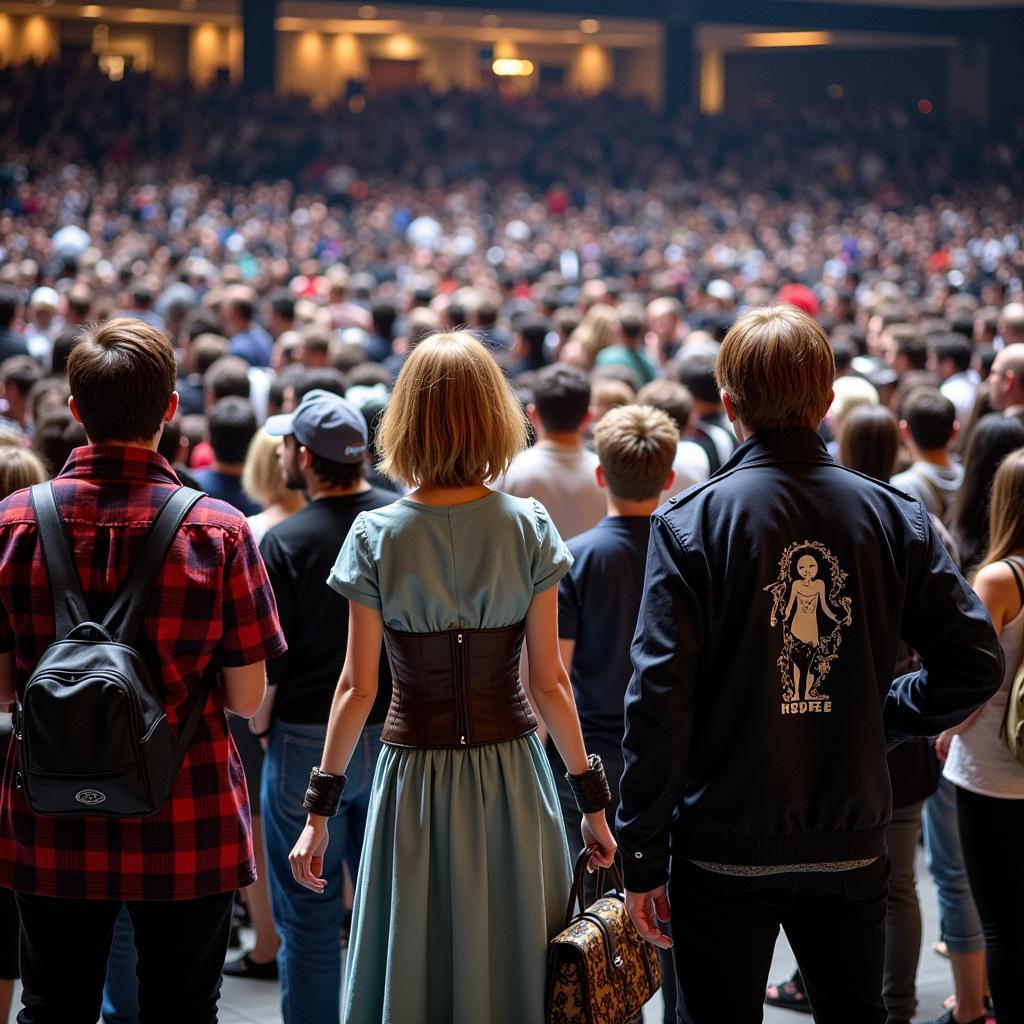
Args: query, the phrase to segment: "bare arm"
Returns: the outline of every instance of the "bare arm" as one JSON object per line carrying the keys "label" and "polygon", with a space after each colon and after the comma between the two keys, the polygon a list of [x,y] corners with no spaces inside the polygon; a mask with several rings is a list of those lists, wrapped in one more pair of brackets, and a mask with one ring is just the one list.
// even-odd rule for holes
{"label": "bare arm", "polygon": [[568,674],[561,660],[557,635],[557,588],[552,587],[534,596],[529,608],[526,621],[526,639],[529,657],[531,689],[535,704],[570,774],[577,775],[585,773],[588,768],[587,757]]}
{"label": "bare arm", "polygon": [[[333,697],[324,749],[320,765],[321,771],[334,775],[344,774],[377,694],[380,651],[383,638],[383,623],[380,611],[349,601],[349,628],[345,662]],[[328,842],[327,817],[309,813],[307,823],[289,857],[293,875],[302,886],[322,894],[327,884],[322,877],[323,857]]]}
{"label": "bare arm", "polygon": [[345,661],[332,702],[323,754],[320,766],[322,771],[337,775],[344,773],[377,695],[381,645],[383,640],[383,623],[380,611],[349,601],[349,629]]}
{"label": "bare arm", "polygon": [[[589,766],[570,681],[560,656],[557,628],[557,587],[551,587],[534,596],[527,613],[526,630],[533,698],[570,775],[584,775]],[[604,810],[583,815],[582,832],[585,845],[599,847],[591,862],[595,866],[607,867],[612,862],[616,848]]]}
{"label": "bare arm", "polygon": [[[1009,567],[1001,563],[995,563],[979,571],[973,585],[973,589],[988,611],[996,632],[1000,636],[1005,623],[1015,617],[1020,609],[1020,598],[1012,572]],[[985,705],[982,705],[960,724],[941,733],[936,741],[936,752],[941,761],[946,761],[952,737],[966,731],[979,716]]]}
{"label": "bare arm", "polygon": [[244,718],[250,718],[258,713],[263,702],[266,688],[265,661],[259,661],[246,666],[236,667],[226,667],[222,669],[223,680],[221,690],[221,702],[226,709]]}
{"label": "bare arm", "polygon": [[784,612],[783,613],[783,620],[788,619],[797,595],[796,583],[794,582],[791,586],[790,597]]}

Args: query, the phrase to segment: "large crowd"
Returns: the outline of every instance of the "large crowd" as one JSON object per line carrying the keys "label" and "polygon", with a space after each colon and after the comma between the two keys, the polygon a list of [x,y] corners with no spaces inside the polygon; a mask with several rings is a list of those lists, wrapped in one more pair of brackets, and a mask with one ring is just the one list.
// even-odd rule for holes
{"label": "large crowd", "polygon": [[[407,91],[315,109],[302,97],[250,97],[231,85],[174,89],[140,74],[113,83],[97,73],[32,67],[0,68],[0,485],[4,493],[59,474],[87,434],[68,404],[68,363],[94,324],[141,320],[174,346],[179,402],[163,429],[159,450],[181,478],[244,513],[266,561],[288,644],[317,652],[269,667],[273,690],[292,685],[290,702],[231,723],[255,807],[256,862],[262,881],[244,887],[256,944],[226,971],[245,977],[282,977],[285,1020],[318,1019],[313,996],[337,1005],[340,967],[322,964],[306,992],[296,963],[314,935],[289,884],[292,812],[276,806],[267,779],[301,789],[303,772],[286,779],[276,742],[322,748],[333,683],[345,651],[319,650],[328,629],[322,595],[284,596],[297,570],[296,537],[276,531],[324,495],[359,495],[366,514],[431,481],[394,468],[394,424],[382,465],[375,438],[398,378],[425,339],[468,328],[504,373],[529,418],[532,446],[503,469],[497,488],[541,503],[578,564],[559,586],[559,625],[587,748],[603,756],[617,803],[628,642],[638,609],[590,606],[586,630],[583,569],[615,545],[596,529],[610,516],[644,520],[619,542],[639,601],[651,511],[729,464],[740,441],[719,396],[718,350],[733,324],[759,306],[795,307],[825,329],[835,364],[834,392],[819,432],[838,462],[917,497],[959,568],[970,578],[1007,534],[991,535],[993,482],[1006,457],[1024,446],[1024,153],[899,106],[766,107],[741,118],[663,117],[637,100]],[[1024,940],[1006,931],[998,879],[1014,874],[1021,830],[979,805],[957,829],[956,789],[1014,802],[1024,799],[1024,776],[995,761],[975,732],[951,730],[889,762],[898,809],[890,833],[891,901],[885,983],[889,1022],[910,1021],[921,927],[912,910],[914,856],[922,823],[943,920],[937,943],[955,965],[950,1024],[986,1021],[990,980],[1002,1024],[1014,1024],[1021,1000],[1007,968]],[[341,417],[341,434],[366,435],[367,455],[359,477],[317,463],[315,445],[300,438],[300,414]],[[122,914],[115,935],[104,1011],[109,1022],[136,1019],[130,922]],[[365,771],[335,866],[338,921],[346,914],[341,878],[355,882],[371,774]],[[814,654],[793,657],[786,708],[814,712]],[[803,1009],[813,997],[800,974],[767,989],[769,1002]],[[356,552],[330,585],[356,605],[367,595]],[[668,447],[667,466],[628,463],[630,430],[636,451]],[[560,782],[562,813],[575,830],[582,815]],[[675,999],[670,958],[664,958],[667,1021]],[[981,834],[1017,829],[1000,853]],[[368,726],[378,750],[386,699]],[[567,747],[545,751],[560,780]],[[412,631],[449,628],[410,613]],[[355,508],[323,531],[352,527]]]}

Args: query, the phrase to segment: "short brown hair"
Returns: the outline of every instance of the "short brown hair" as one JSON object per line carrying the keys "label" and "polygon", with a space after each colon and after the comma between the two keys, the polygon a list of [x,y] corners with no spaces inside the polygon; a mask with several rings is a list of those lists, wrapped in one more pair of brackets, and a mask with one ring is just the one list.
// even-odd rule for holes
{"label": "short brown hair", "polygon": [[652,407],[634,404],[614,408],[600,419],[593,431],[595,448],[611,494],[624,500],[643,501],[658,497],[663,489],[674,462],[679,438],[679,431],[669,414]]}
{"label": "short brown hair", "polygon": [[834,357],[826,335],[816,321],[795,307],[779,305],[759,308],[740,317],[728,332],[719,351],[716,367],[717,384],[729,395],[739,419],[751,432],[788,427],[817,427],[827,408],[835,372]]}
{"label": "short brown hair", "polygon": [[169,341],[160,331],[142,321],[129,318],[115,318],[87,328],[83,333],[82,341],[73,350],[68,362],[68,377],[71,391],[90,442],[148,440],[158,433],[175,387],[176,367],[174,351]]}
{"label": "short brown hair", "polygon": [[413,487],[430,484],[441,487],[467,486],[494,480],[507,470],[515,456],[527,446],[526,416],[494,359],[480,342],[467,330],[432,335],[414,348],[403,365],[377,434],[377,448],[382,457],[380,471]]}
{"label": "short brown hair", "polygon": [[681,433],[687,429],[693,408],[692,395],[684,385],[667,379],[658,379],[648,383],[641,388],[636,397],[637,403],[663,411],[672,418]]}

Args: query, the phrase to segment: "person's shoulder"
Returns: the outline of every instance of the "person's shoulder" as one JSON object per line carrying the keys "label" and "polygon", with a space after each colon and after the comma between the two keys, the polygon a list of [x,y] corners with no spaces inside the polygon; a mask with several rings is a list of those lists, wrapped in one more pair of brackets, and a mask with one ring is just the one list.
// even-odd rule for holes
{"label": "person's shoulder", "polygon": [[36,523],[31,498],[31,488],[25,488],[13,492],[0,502],[0,528],[25,523]]}
{"label": "person's shoulder", "polygon": [[650,529],[650,518],[646,516],[640,517],[617,517],[606,517],[590,529],[566,541],[566,545],[578,565],[593,557],[617,557],[625,553],[631,554],[636,551],[646,553]]}
{"label": "person's shoulder", "polygon": [[1017,579],[1024,581],[1024,557],[1019,557],[1014,560],[1012,566],[1005,560],[1000,560],[986,565],[977,572],[974,579],[975,585],[987,586],[994,589],[1003,589],[1017,593]]}
{"label": "person's shoulder", "polygon": [[185,520],[186,526],[218,530],[234,535],[238,534],[248,525],[244,514],[226,501],[204,494],[190,510]]}

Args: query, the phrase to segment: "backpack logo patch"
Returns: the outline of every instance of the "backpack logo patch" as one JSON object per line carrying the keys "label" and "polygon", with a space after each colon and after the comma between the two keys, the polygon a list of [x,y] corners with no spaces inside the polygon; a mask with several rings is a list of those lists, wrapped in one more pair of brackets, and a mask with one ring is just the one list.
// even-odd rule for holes
{"label": "backpack logo patch", "polygon": [[781,714],[829,713],[832,709],[832,699],[822,687],[838,654],[844,628],[852,623],[852,600],[844,593],[847,576],[830,550],[819,542],[805,540],[791,544],[781,555],[777,582],[762,588],[772,596],[771,627],[782,626],[783,646],[777,662],[781,674],[782,692]]}
{"label": "backpack logo patch", "polygon": [[84,789],[75,794],[75,800],[81,804],[88,806],[96,806],[106,801],[107,797],[103,792],[93,789]]}

